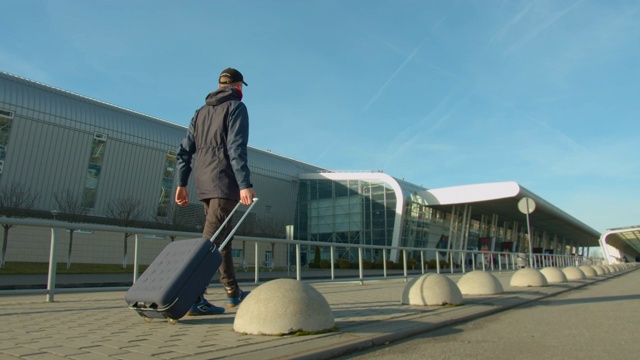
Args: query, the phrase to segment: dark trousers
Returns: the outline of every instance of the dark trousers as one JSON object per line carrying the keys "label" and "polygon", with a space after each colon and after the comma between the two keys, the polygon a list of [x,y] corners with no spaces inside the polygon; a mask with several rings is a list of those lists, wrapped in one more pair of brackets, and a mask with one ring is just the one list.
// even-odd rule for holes
{"label": "dark trousers", "polygon": [[[203,237],[210,239],[234,208],[238,201],[220,198],[204,199],[203,202],[206,217],[203,232]],[[220,252],[222,256],[222,262],[219,268],[220,276],[220,281],[227,291],[237,289],[237,284],[232,253],[232,238]],[[218,235],[214,241],[218,248],[228,235],[232,228],[231,220]]]}

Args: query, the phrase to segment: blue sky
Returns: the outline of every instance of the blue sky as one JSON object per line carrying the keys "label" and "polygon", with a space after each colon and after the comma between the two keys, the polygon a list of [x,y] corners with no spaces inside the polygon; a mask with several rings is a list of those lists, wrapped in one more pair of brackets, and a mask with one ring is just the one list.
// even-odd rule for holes
{"label": "blue sky", "polygon": [[0,26],[0,70],[186,126],[208,92],[215,88],[218,72],[229,65],[242,71],[249,86],[244,90],[251,121],[250,145],[302,161],[335,170],[378,170],[428,188],[501,181],[515,181],[598,231],[639,224],[640,185],[640,123],[640,3],[635,1],[547,1],[265,0],[244,1],[92,0],[0,0],[3,16]]}

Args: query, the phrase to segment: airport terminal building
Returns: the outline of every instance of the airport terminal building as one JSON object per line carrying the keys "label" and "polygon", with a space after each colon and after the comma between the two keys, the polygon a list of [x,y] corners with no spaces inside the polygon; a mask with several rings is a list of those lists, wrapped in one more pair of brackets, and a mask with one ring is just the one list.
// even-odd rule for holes
{"label": "airport terminal building", "polygon": [[[174,206],[176,149],[186,132],[185,127],[0,71],[0,189],[6,198],[9,189],[33,196],[37,201],[27,210],[30,217],[151,228],[199,232],[204,218],[201,204],[192,203],[184,209]],[[571,253],[585,255],[585,248],[598,245],[600,233],[514,182],[467,185],[436,189],[427,189],[379,171],[336,172],[266,151],[250,147],[248,155],[253,183],[261,200],[238,234],[253,237],[284,238],[286,226],[293,225],[293,237],[298,240],[421,248],[484,249],[499,251],[523,251],[528,244],[526,218],[518,209],[518,202],[527,196],[536,202],[536,210],[531,216],[532,251],[560,254]],[[108,235],[90,232],[77,234],[75,262],[94,261],[118,263],[122,243]],[[35,245],[29,245],[34,238],[47,237],[41,230],[15,227],[6,251],[8,261],[42,261]],[[259,256],[266,261],[286,263],[285,250],[269,248]],[[0,198],[3,216],[25,216],[25,209],[15,212],[17,205]],[[364,255],[373,262],[382,258],[381,250],[370,250]],[[235,256],[244,258],[246,249],[234,241]],[[343,247],[336,256],[351,259],[356,255]],[[151,241],[159,250],[170,240],[157,238]],[[391,249],[385,256],[396,261],[399,253]],[[313,258],[314,247],[305,250],[307,259]],[[189,191],[195,194],[194,181],[190,181]],[[322,257],[327,258],[327,249],[322,249]]]}

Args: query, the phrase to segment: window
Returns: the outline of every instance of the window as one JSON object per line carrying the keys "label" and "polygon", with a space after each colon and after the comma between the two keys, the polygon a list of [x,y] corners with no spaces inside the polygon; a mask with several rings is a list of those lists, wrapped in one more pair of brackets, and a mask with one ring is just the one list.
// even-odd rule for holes
{"label": "window", "polygon": [[3,109],[0,109],[0,117],[9,119],[13,119],[14,117],[14,113],[11,111]]}
{"label": "window", "polygon": [[82,206],[89,208],[93,208],[95,205],[97,189],[99,181],[106,143],[107,138],[106,134],[99,133],[95,133],[92,143],[90,157],[87,169],[87,173],[85,179],[85,184],[82,199]]}
{"label": "window", "polygon": [[242,258],[244,257],[242,249],[232,249],[232,254],[233,258]]}
{"label": "window", "polygon": [[176,164],[176,157],[177,153],[175,151],[169,150],[166,155],[163,176],[157,210],[157,216],[165,217],[168,216],[168,212],[170,204],[170,199],[173,187],[175,170]]}
{"label": "window", "polygon": [[4,161],[6,154],[6,148],[8,141],[12,122],[15,114],[11,111],[0,109],[0,161]]}

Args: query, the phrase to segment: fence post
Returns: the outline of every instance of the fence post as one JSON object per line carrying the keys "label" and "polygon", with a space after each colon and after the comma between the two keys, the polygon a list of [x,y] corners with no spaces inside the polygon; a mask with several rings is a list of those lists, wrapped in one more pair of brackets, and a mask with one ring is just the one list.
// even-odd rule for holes
{"label": "fence post", "polygon": [[405,282],[409,281],[408,280],[407,263],[407,251],[403,249],[403,265]]}
{"label": "fence post", "polygon": [[450,257],[450,271],[452,275],[454,273],[453,258],[453,254],[454,256],[453,252],[451,252],[449,253]]}
{"label": "fence post", "polygon": [[463,274],[467,273],[466,272],[466,260],[467,252],[463,251],[461,254],[461,269]]}
{"label": "fence post", "polygon": [[138,262],[139,254],[139,239],[138,234],[135,234],[134,241],[134,260],[133,279],[133,283],[135,283],[139,276],[139,266]]}
{"label": "fence post", "polygon": [[476,269],[476,259],[477,255],[476,253],[472,251],[471,255],[472,263],[472,268],[474,272]]}
{"label": "fence post", "polygon": [[331,280],[335,280],[335,276],[334,259],[334,251],[335,247],[331,245],[330,250],[330,259],[331,267],[330,265],[331,273]]}
{"label": "fence post", "polygon": [[57,237],[57,229],[52,227],[51,230],[50,253],[49,261],[48,278],[46,296],[46,302],[54,302],[55,290],[56,277],[57,253],[56,249],[57,249],[56,243]]}
{"label": "fence post", "polygon": [[300,244],[296,244],[296,278],[299,282],[301,279],[301,248]]}
{"label": "fence post", "polygon": [[383,277],[386,278],[387,276],[387,253],[385,249],[383,249]]}
{"label": "fence post", "polygon": [[360,284],[362,285],[364,284],[363,279],[363,251],[362,247],[358,247],[358,251],[359,267],[359,276]]}
{"label": "fence post", "polygon": [[254,265],[255,263],[254,270],[254,282],[256,285],[259,281],[259,244],[256,240],[254,247]]}

